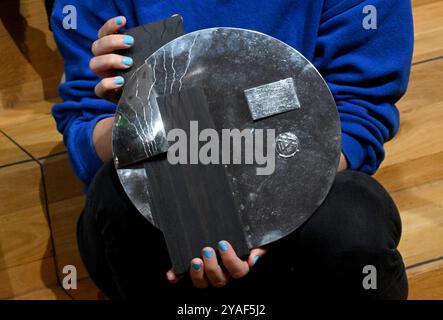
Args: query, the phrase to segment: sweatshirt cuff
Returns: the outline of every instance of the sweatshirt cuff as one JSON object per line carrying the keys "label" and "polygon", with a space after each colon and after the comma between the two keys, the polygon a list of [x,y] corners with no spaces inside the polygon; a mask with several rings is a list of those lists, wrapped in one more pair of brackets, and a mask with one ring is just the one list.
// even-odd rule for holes
{"label": "sweatshirt cuff", "polygon": [[362,144],[357,140],[346,133],[342,133],[342,151],[347,160],[348,164],[348,169],[353,170],[360,170],[364,163],[366,156],[366,150]]}

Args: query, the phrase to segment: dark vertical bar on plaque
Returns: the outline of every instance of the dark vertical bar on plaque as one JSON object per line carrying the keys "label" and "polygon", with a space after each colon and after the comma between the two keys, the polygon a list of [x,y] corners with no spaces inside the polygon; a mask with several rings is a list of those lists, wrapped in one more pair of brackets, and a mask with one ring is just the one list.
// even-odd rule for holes
{"label": "dark vertical bar on plaque", "polygon": [[[125,70],[120,70],[117,74],[125,78],[125,84],[122,96],[126,96],[127,99],[121,104],[119,109],[122,108],[130,107],[134,96],[125,94],[127,91],[131,92],[133,85],[130,80],[134,74],[145,62],[149,57],[164,45],[185,34],[183,19],[180,15],[175,15],[166,19],[139,26],[125,30],[123,34],[129,35],[135,38],[134,44],[130,48],[116,51],[117,54],[130,57],[134,60],[132,67]],[[143,144],[138,145],[132,142],[128,149],[120,148],[119,143],[114,150],[119,155],[118,168],[124,168],[146,159],[143,148]],[[138,139],[138,134],[137,130],[125,130],[127,136],[120,139]],[[154,147],[158,145],[156,141],[151,141],[147,144]],[[142,74],[137,75],[143,81],[146,74],[144,71]],[[155,138],[161,141],[163,137],[159,136]],[[118,136],[113,137],[119,139]]]}
{"label": "dark vertical bar on plaque", "polygon": [[[201,255],[201,249],[206,246],[216,247],[218,241],[224,239],[230,242],[239,256],[247,255],[249,251],[238,214],[234,202],[226,173],[222,164],[187,164],[171,165],[167,160],[167,156],[163,154],[152,158],[145,162],[145,167],[149,178],[149,187],[152,200],[154,218],[158,221],[163,232],[174,269],[178,273],[186,272],[189,266],[190,260]],[[205,95],[203,89],[197,88],[192,88],[170,95],[157,98],[166,134],[172,129],[179,128],[185,131],[189,138],[190,120],[198,121],[199,130],[215,127],[209,112]]]}
{"label": "dark vertical bar on plaque", "polygon": [[132,47],[123,50],[119,50],[117,53],[124,56],[130,56],[133,60],[133,64],[131,68],[120,72],[121,77],[122,75],[127,81],[131,76],[145,61],[151,55],[160,48],[169,42],[185,34],[183,19],[180,15],[175,15],[166,19],[146,24],[126,30],[124,34],[134,37],[135,41]]}

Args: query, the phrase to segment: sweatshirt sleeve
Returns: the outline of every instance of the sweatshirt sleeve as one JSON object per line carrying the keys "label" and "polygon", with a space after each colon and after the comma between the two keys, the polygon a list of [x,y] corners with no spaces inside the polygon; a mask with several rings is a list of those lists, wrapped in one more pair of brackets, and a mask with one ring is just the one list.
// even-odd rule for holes
{"label": "sweatshirt sleeve", "polygon": [[[64,59],[65,81],[59,87],[59,94],[63,101],[53,106],[52,113],[56,121],[58,131],[63,134],[64,142],[67,148],[70,160],[75,172],[84,183],[88,185],[102,164],[102,162],[97,155],[92,140],[92,134],[96,123],[100,120],[114,115],[116,106],[110,102],[95,96],[94,89],[95,85],[99,82],[99,78],[89,69],[89,61],[92,57],[91,48],[92,43],[97,39],[97,33],[101,26],[110,18],[119,14],[111,4],[102,3],[99,8],[96,1],[89,2],[77,0],[72,1],[58,0],[54,6],[51,17],[51,25],[57,45]],[[75,29],[64,29],[63,21],[70,12],[62,9],[74,7],[77,21]],[[65,7],[69,5],[73,7]]]}
{"label": "sweatshirt sleeve", "polygon": [[[319,32],[314,62],[328,84],[336,101],[342,127],[342,150],[348,161],[350,169],[362,171],[371,174],[375,173],[384,158],[383,144],[395,135],[399,127],[399,113],[395,105],[405,92],[408,84],[413,47],[413,28],[411,2],[407,0],[325,0]],[[368,8],[374,15],[374,7],[376,11],[377,29],[365,29],[363,22],[369,13]]]}

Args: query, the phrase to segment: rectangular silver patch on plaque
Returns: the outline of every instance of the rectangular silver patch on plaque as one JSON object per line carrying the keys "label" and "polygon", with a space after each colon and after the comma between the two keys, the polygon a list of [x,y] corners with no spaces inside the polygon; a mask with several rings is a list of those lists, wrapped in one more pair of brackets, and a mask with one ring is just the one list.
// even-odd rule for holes
{"label": "rectangular silver patch on plaque", "polygon": [[283,80],[282,80],[245,90],[245,93],[251,114],[254,121],[267,117],[300,108],[299,100],[296,94],[293,78],[288,78]]}

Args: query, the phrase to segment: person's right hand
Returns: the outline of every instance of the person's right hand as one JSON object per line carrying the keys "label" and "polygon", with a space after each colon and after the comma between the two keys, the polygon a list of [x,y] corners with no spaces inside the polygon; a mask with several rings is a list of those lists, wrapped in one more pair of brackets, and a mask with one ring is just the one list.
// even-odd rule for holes
{"label": "person's right hand", "polygon": [[95,86],[95,94],[99,97],[107,99],[116,102],[119,98],[121,94],[121,89],[124,84],[124,79],[120,76],[116,76],[116,70],[121,69],[127,69],[131,67],[133,63],[131,57],[126,57],[113,53],[116,50],[130,48],[134,43],[134,38],[128,35],[115,34],[126,25],[126,18],[122,16],[112,18],[105,23],[98,32],[98,39],[92,45],[91,50],[94,56],[90,61],[89,66],[92,71],[103,79]]}

